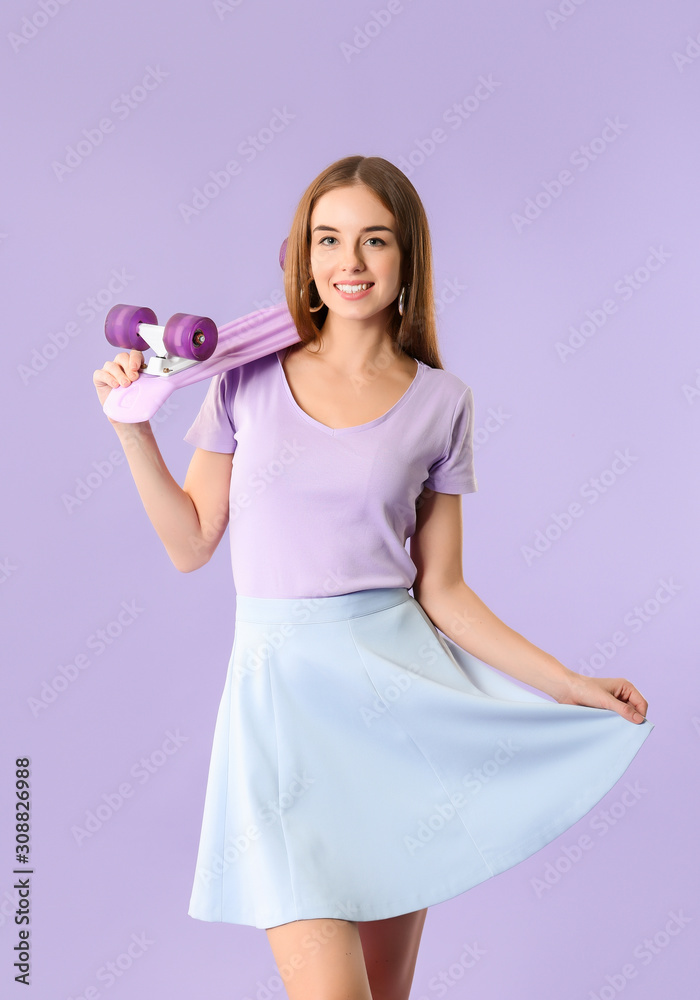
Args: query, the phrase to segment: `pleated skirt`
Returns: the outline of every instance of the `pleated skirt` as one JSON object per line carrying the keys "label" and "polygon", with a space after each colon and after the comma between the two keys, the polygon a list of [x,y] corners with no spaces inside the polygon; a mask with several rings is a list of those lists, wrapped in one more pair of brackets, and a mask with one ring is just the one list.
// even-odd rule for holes
{"label": "pleated skirt", "polygon": [[547,845],[590,811],[622,776],[653,728],[653,722],[631,723],[612,710],[559,704],[477,659],[438,631],[406,588],[383,588],[309,599],[237,596],[233,644],[215,724],[193,886],[188,911],[193,918],[267,928],[298,919],[335,918],[356,921],[384,919],[445,901],[514,866]]}

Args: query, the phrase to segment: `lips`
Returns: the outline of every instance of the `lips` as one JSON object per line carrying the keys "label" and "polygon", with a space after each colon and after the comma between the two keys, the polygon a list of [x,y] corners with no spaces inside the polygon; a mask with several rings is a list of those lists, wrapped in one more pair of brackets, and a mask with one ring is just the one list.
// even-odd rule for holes
{"label": "lips", "polygon": [[[351,282],[335,283],[334,286],[339,296],[346,302],[363,300],[368,295],[375,283],[362,281],[360,282]],[[343,290],[340,286],[341,284],[345,285],[349,288],[360,289],[353,291]],[[363,284],[367,287],[362,288]]]}

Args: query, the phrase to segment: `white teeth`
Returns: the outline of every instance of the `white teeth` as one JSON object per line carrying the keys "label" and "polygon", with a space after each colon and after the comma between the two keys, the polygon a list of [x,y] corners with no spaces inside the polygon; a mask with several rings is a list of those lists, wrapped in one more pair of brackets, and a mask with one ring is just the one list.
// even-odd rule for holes
{"label": "white teeth", "polygon": [[366,284],[354,285],[349,285],[337,284],[336,287],[340,290],[347,293],[354,293],[365,290],[369,287],[371,287],[371,283]]}

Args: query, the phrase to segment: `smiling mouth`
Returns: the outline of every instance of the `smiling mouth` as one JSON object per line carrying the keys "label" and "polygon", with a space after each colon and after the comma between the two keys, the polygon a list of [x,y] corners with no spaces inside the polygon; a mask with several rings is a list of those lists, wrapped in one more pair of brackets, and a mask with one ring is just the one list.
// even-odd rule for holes
{"label": "smiling mouth", "polygon": [[358,292],[365,291],[373,286],[374,282],[364,282],[362,283],[335,283],[334,287],[347,294],[355,294]]}

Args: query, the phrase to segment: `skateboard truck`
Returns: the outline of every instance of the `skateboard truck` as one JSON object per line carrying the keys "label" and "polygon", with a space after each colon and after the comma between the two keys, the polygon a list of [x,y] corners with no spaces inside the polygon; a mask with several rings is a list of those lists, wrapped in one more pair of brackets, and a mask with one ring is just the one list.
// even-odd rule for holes
{"label": "skateboard truck", "polygon": [[211,357],[217,347],[218,333],[216,325],[210,318],[181,313],[173,314],[163,327],[158,324],[157,317],[151,308],[117,304],[110,309],[105,320],[105,335],[110,345],[128,350],[135,349],[143,352],[151,348],[156,353],[141,365],[140,371],[146,374],[166,377],[188,368]]}
{"label": "skateboard truck", "polygon": [[[127,350],[136,349],[142,352],[152,347],[156,354],[142,364],[138,378],[129,384],[112,387],[103,405],[103,411],[112,421],[130,423],[149,421],[175,390],[268,356],[301,340],[285,301],[272,306],[260,308],[224,324],[218,329],[211,319],[187,314],[174,314],[163,327],[159,326],[154,312],[147,307],[119,304],[112,307],[105,318],[105,334],[109,344]],[[287,246],[286,238],[280,247],[279,266],[284,270]]]}

